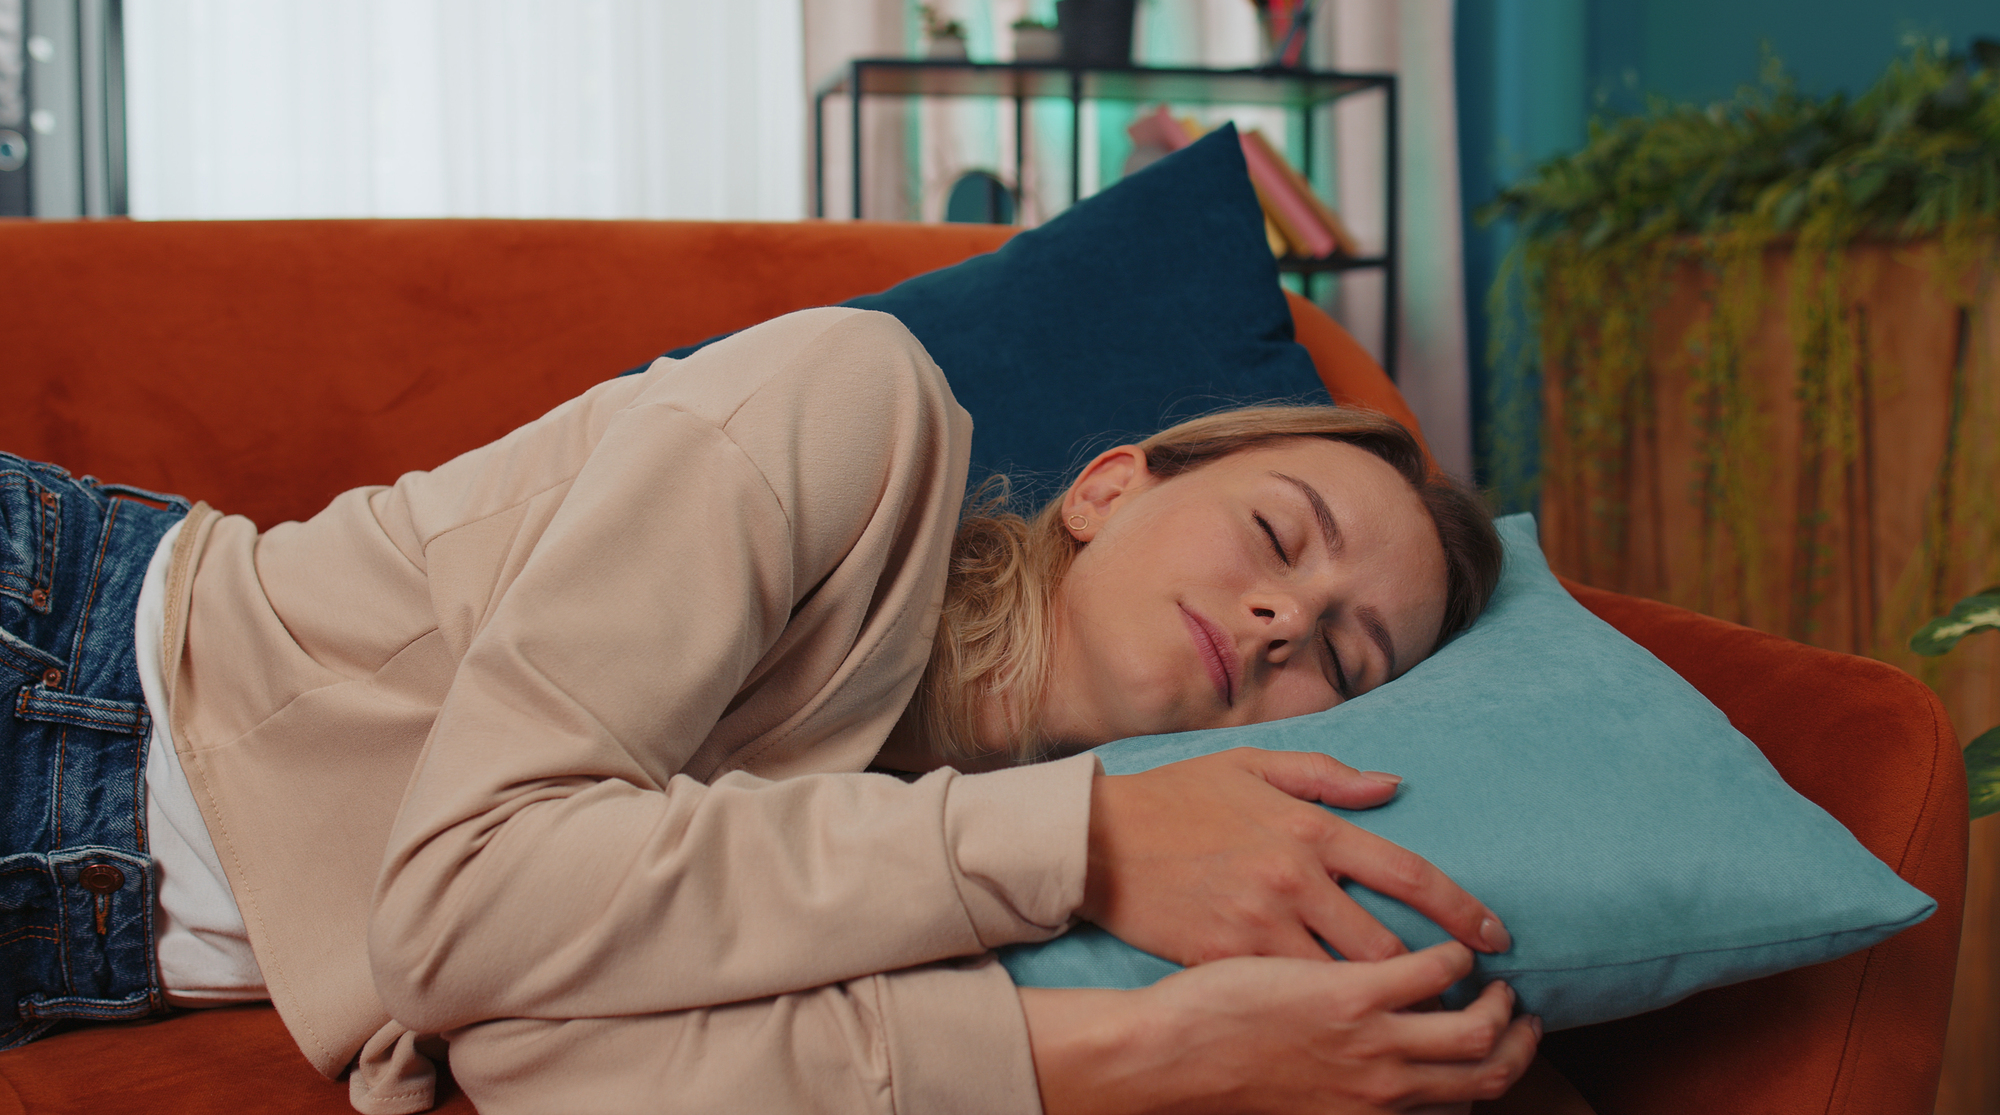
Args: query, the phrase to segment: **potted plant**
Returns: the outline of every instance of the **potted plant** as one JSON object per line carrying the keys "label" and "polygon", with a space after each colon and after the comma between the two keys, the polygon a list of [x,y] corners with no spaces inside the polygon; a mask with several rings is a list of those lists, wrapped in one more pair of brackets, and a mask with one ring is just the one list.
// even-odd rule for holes
{"label": "potted plant", "polygon": [[[1495,287],[1495,365],[1541,383],[1540,497],[1546,549],[1560,571],[1599,586],[1656,598],[1803,641],[1918,668],[1904,645],[1907,634],[1954,599],[2000,575],[2000,492],[1989,483],[2000,467],[1992,429],[2000,423],[2000,173],[2000,44],[1977,43],[1966,57],[1924,40],[1857,97],[1803,95],[1770,59],[1762,83],[1714,106],[1654,104],[1643,115],[1594,121],[1584,149],[1545,164],[1502,193],[1485,215],[1510,219],[1522,234]],[[1516,497],[1531,495],[1537,461],[1506,458],[1507,447],[1533,441],[1495,430],[1494,483]],[[1960,686],[1992,684],[1943,666],[1925,674],[1952,707]]]}
{"label": "potted plant", "polygon": [[1062,52],[1062,39],[1056,26],[1031,18],[1025,17],[1014,21],[1011,26],[1014,46],[1013,59],[1018,62],[1041,61],[1051,61],[1060,57]]}
{"label": "potted plant", "polygon": [[933,59],[964,60],[967,56],[967,36],[964,24],[959,20],[946,17],[933,4],[922,4],[920,10],[926,41],[926,56]]}
{"label": "potted plant", "polygon": [[1275,68],[1299,68],[1305,66],[1305,51],[1315,0],[1251,0],[1256,9],[1268,60],[1265,65]]}
{"label": "potted plant", "polygon": [[1062,60],[1073,66],[1120,67],[1131,64],[1136,0],[1056,0]]}

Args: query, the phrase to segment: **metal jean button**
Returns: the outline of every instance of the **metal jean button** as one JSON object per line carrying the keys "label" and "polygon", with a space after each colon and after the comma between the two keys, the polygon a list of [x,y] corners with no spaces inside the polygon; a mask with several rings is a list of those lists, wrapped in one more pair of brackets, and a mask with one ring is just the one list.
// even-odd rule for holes
{"label": "metal jean button", "polygon": [[87,866],[79,873],[79,884],[85,889],[98,894],[107,894],[115,892],[123,887],[125,880],[124,873],[116,865],[98,863]]}

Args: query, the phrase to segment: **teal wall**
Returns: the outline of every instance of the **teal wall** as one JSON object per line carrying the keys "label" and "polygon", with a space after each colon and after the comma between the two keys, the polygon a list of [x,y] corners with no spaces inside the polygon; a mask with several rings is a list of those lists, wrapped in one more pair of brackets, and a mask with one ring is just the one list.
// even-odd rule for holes
{"label": "teal wall", "polygon": [[1642,86],[1679,100],[1706,101],[1722,98],[1756,75],[1761,41],[1767,41],[1808,93],[1857,92],[1873,83],[1908,35],[1944,36],[1961,52],[1973,36],[2000,37],[2000,4],[1992,0],[1676,0],[1671,4],[1654,1],[1601,5],[1634,12],[1633,56],[1618,61],[1634,68]]}
{"label": "teal wall", "polygon": [[1462,196],[1465,206],[1466,293],[1473,363],[1475,450],[1483,483],[1492,487],[1509,510],[1527,509],[1532,482],[1539,383],[1497,376],[1486,360],[1495,325],[1487,313],[1488,292],[1512,240],[1508,228],[1478,226],[1469,215],[1505,185],[1543,160],[1581,146],[1592,113],[1638,111],[1649,94],[1694,103],[1717,100],[1756,80],[1766,44],[1808,94],[1855,93],[1872,84],[1910,35],[1941,36],[1959,53],[1976,37],[2000,38],[2000,0],[1457,0],[1456,68]]}

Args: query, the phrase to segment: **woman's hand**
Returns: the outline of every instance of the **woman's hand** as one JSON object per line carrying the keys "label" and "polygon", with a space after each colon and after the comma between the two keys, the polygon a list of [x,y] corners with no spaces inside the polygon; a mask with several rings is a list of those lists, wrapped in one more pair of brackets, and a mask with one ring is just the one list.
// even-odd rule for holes
{"label": "woman's hand", "polygon": [[1363,774],[1324,755],[1239,748],[1123,776],[1100,776],[1093,786],[1085,898],[1077,913],[1135,947],[1187,966],[1231,956],[1263,955],[1330,960],[1314,935],[1351,960],[1379,960],[1405,953],[1405,946],[1339,887],[1339,879],[1349,878],[1421,912],[1463,943],[1481,951],[1505,951],[1512,942],[1497,916],[1427,861],[1310,803],[1361,809],[1381,804],[1395,794],[1394,777]]}
{"label": "woman's hand", "polygon": [[1139,991],[1021,989],[1044,1108],[1048,1115],[1133,1115],[1174,1112],[1357,1115],[1456,1111],[1473,1100],[1498,1098],[1528,1069],[1541,1034],[1538,1019],[1510,1019],[1513,993],[1496,981],[1463,1010],[1420,1012],[1407,1009],[1435,996],[1470,972],[1473,958],[1461,945],[1450,942],[1384,961],[1322,964],[1275,958],[1237,958],[1192,968]]}

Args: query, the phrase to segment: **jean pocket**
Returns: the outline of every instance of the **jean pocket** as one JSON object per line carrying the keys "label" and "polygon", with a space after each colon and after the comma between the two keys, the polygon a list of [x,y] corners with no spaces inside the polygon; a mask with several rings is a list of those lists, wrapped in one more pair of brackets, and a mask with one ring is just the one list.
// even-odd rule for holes
{"label": "jean pocket", "polygon": [[23,469],[0,468],[0,597],[9,598],[39,614],[48,615],[53,605],[53,588],[61,521],[60,506],[61,496]]}

